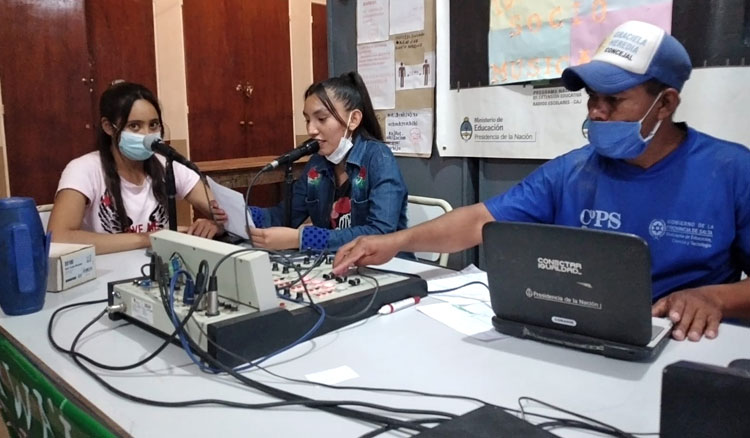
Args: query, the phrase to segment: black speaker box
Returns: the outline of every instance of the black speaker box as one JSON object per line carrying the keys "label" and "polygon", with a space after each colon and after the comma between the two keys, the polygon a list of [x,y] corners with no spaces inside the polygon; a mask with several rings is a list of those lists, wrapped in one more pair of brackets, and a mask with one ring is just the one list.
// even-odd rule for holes
{"label": "black speaker box", "polygon": [[660,430],[660,438],[710,437],[735,438],[750,438],[750,360],[736,360],[728,367],[717,366],[685,361],[676,362],[664,368],[662,379]]}

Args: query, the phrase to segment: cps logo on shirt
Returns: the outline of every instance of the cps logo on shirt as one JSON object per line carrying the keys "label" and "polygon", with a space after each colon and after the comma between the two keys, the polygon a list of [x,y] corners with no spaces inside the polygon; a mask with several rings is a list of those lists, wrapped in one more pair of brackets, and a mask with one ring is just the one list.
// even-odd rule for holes
{"label": "cps logo on shirt", "polygon": [[589,226],[599,228],[606,228],[616,230],[620,228],[621,224],[621,214],[617,212],[609,212],[601,210],[595,210],[585,209],[581,211],[579,218],[582,225],[587,227]]}

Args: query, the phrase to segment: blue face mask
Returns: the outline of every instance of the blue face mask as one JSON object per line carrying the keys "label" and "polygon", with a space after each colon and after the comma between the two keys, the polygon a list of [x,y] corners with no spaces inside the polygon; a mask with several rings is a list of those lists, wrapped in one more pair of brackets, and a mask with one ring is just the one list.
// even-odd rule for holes
{"label": "blue face mask", "polygon": [[153,154],[153,152],[149,150],[144,146],[143,141],[145,136],[127,131],[122,131],[120,134],[119,149],[122,154],[127,158],[136,161],[144,161],[150,158]]}
{"label": "blue face mask", "polygon": [[622,121],[595,121],[587,119],[583,125],[584,134],[600,155],[616,159],[630,159],[638,157],[643,153],[661,125],[660,119],[645,139],[641,136],[642,123],[661,96],[661,91],[645,114],[640,120],[632,122]]}

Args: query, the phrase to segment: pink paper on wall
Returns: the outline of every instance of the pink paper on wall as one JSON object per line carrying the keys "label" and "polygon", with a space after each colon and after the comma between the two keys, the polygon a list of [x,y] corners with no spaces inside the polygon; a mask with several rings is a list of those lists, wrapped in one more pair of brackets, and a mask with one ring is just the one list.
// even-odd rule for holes
{"label": "pink paper on wall", "polygon": [[637,20],[651,23],[671,32],[672,10],[672,1],[666,1],[662,3],[615,10],[608,10],[604,17],[594,11],[590,13],[580,15],[576,21],[571,24],[570,57],[570,65],[578,65],[589,61],[596,51],[599,45],[610,32],[621,23],[631,20]]}

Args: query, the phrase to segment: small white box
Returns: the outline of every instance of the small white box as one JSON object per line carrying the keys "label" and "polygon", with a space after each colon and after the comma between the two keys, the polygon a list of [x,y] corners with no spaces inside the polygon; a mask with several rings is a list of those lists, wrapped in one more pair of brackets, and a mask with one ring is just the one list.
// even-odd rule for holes
{"label": "small white box", "polygon": [[52,292],[58,292],[72,287],[95,278],[96,277],[95,258],[95,249],[93,245],[87,244],[55,243],[51,243],[49,258],[49,269],[47,283],[47,291]]}

